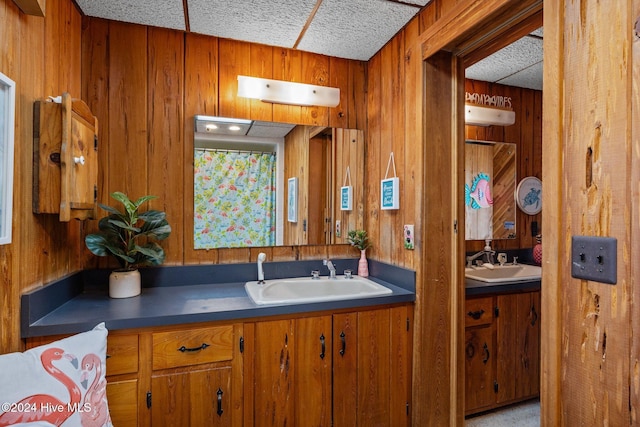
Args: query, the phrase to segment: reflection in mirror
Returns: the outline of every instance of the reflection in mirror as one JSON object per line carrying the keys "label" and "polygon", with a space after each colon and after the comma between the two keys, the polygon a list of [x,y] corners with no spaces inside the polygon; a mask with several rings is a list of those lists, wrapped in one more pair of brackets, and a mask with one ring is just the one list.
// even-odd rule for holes
{"label": "reflection in mirror", "polygon": [[[329,244],[346,242],[338,229],[350,230],[362,226],[363,193],[364,143],[362,131],[204,116],[196,116],[194,140],[194,249],[287,245]],[[336,206],[338,193],[343,183],[346,167],[350,170],[350,182],[353,186],[354,207],[352,211],[342,211]],[[291,178],[297,178],[297,195],[289,194],[286,183]],[[295,220],[289,213],[288,201],[297,200]]]}
{"label": "reflection in mirror", "polygon": [[504,143],[484,141],[467,140],[465,147],[465,240],[504,239],[512,239],[516,237],[516,205],[514,196],[516,185],[516,145],[512,143]]}

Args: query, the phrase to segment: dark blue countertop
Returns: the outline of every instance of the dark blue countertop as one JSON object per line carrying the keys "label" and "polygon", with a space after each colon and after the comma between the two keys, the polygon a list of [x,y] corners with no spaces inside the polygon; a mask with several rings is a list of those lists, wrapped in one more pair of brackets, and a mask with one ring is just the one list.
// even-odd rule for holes
{"label": "dark blue countertop", "polygon": [[467,297],[474,296],[480,296],[493,294],[506,293],[529,292],[537,291],[541,289],[541,281],[539,280],[510,283],[490,283],[478,281],[470,279],[465,279],[465,294]]}
{"label": "dark blue countertop", "polygon": [[[111,299],[108,295],[108,270],[93,270],[80,272],[22,296],[21,319],[21,334],[23,338],[49,335],[77,333],[91,329],[100,322],[105,322],[108,329],[112,330],[171,325],[224,320],[244,320],[258,317],[363,307],[415,301],[415,272],[369,259],[370,279],[391,289],[391,294],[365,298],[305,304],[257,305],[248,296],[244,288],[245,282],[256,280],[256,264],[240,264],[163,267],[141,270],[143,288],[141,296],[122,299]],[[265,278],[307,277],[312,269],[320,269],[321,261],[297,261],[264,263]],[[339,273],[348,268],[357,271],[357,259],[333,260]]]}

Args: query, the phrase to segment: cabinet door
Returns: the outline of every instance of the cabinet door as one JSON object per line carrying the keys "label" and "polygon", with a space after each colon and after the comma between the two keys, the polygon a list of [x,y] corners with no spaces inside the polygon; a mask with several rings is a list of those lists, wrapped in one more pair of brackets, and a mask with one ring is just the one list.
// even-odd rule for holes
{"label": "cabinet door", "polygon": [[151,384],[152,395],[151,410],[152,426],[191,426],[196,427],[205,425],[220,426],[232,426],[232,418],[231,403],[232,398],[231,381],[231,366],[226,366],[217,368],[201,369],[195,371],[153,374]]}
{"label": "cabinet door", "polygon": [[486,407],[495,403],[496,396],[494,391],[495,373],[495,355],[493,343],[493,327],[490,325],[485,327],[469,328],[465,331],[465,403],[466,413],[470,413],[480,408]]}
{"label": "cabinet door", "polygon": [[137,379],[128,379],[130,380],[113,381],[109,381],[106,388],[109,407],[109,411],[112,422],[114,426],[138,426],[138,403],[137,399],[138,393],[138,383]]}
{"label": "cabinet door", "polygon": [[352,427],[357,425],[357,358],[358,354],[357,343],[357,313],[347,313],[333,316],[333,415],[334,427]]}
{"label": "cabinet door", "polygon": [[531,292],[529,293],[502,295],[497,297],[497,305],[499,309],[499,315],[497,319],[497,351],[499,355],[496,374],[499,387],[497,398],[498,403],[507,402],[539,395],[540,357],[540,323],[539,319],[540,307],[540,292]]}
{"label": "cabinet door", "polygon": [[293,404],[296,397],[293,387],[293,374],[295,366],[293,355],[293,347],[295,343],[295,338],[292,320],[261,321],[255,324],[254,365],[254,423],[255,427],[268,426],[274,426],[295,425],[294,419]]}
{"label": "cabinet door", "polygon": [[297,319],[295,323],[296,344],[295,351],[296,368],[294,373],[295,383],[295,426],[330,426],[332,418],[332,316],[322,316]]}

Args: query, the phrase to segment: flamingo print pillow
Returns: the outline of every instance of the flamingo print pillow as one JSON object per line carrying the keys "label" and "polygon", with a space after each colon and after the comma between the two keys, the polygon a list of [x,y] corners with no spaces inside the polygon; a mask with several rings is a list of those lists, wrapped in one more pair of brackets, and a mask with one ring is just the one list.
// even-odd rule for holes
{"label": "flamingo print pillow", "polygon": [[112,426],[107,403],[105,372],[107,330],[104,323],[100,323],[94,329],[42,346],[31,349],[23,353],[11,353],[0,356],[0,427],[17,425],[28,426],[62,426],[67,427]]}

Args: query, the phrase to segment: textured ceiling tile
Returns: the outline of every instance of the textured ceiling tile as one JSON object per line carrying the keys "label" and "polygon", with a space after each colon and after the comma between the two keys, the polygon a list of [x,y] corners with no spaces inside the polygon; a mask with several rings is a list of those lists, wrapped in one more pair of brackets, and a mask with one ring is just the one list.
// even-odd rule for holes
{"label": "textured ceiling tile", "polygon": [[107,1],[85,0],[75,0],[85,15],[118,21],[126,22],[173,29],[185,30],[185,20],[182,0],[111,0]]}
{"label": "textured ceiling tile", "polygon": [[193,32],[219,37],[257,43],[274,46],[293,47],[315,5],[316,0],[215,0],[188,0],[190,28]]}
{"label": "textured ceiling tile", "polygon": [[302,50],[332,56],[362,60],[368,60],[381,48],[420,10],[416,7],[382,0],[324,0],[317,12],[315,17],[301,41],[298,48]]}
{"label": "textured ceiling tile", "polygon": [[466,77],[470,79],[496,82],[532,65],[542,61],[542,40],[534,37],[526,36],[466,69]]}
{"label": "textured ceiling tile", "polygon": [[543,77],[543,63],[541,62],[532,65],[510,76],[500,80],[498,80],[498,83],[506,85],[531,89],[542,91]]}

